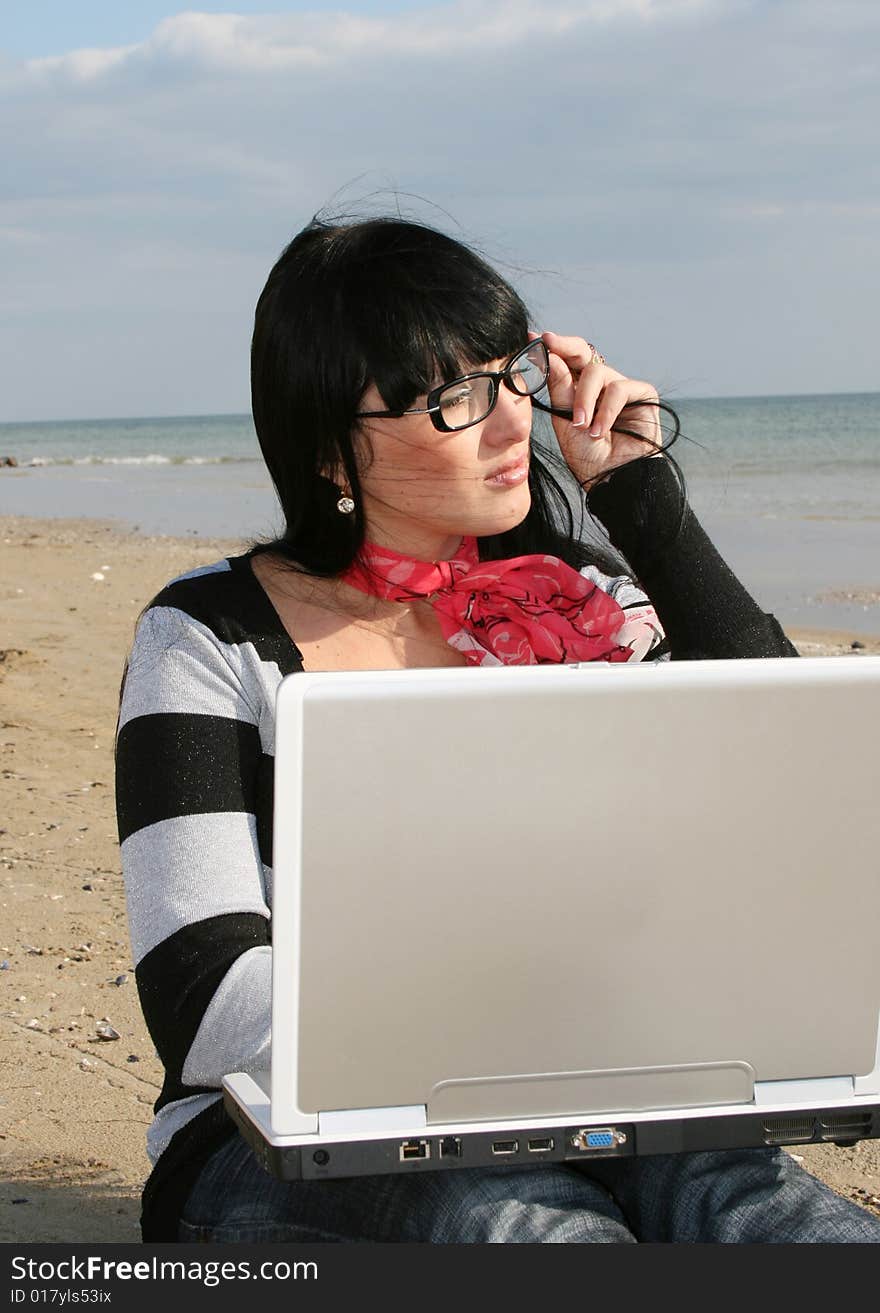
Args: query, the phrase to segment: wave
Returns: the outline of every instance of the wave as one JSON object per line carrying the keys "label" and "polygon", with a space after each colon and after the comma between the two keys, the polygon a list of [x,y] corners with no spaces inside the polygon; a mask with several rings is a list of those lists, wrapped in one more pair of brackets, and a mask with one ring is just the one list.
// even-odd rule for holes
{"label": "wave", "polygon": [[64,456],[36,456],[24,459],[19,462],[19,468],[29,468],[57,466],[121,465],[130,466],[187,465],[216,465],[250,463],[261,463],[257,456],[197,456],[169,455],[152,453],[145,455],[121,456],[97,455],[93,454],[78,457]]}

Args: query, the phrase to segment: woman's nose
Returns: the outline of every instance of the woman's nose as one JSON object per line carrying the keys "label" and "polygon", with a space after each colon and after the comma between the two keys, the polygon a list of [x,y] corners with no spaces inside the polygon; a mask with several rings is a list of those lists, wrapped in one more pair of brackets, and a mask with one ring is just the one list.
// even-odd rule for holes
{"label": "woman's nose", "polygon": [[494,408],[484,422],[483,436],[486,440],[500,446],[512,445],[523,440],[531,429],[532,409],[530,397],[517,394],[502,384]]}

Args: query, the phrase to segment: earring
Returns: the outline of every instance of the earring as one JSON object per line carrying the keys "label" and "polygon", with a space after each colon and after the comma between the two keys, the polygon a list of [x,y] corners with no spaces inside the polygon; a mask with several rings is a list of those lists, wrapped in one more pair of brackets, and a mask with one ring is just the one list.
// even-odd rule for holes
{"label": "earring", "polygon": [[336,504],[337,511],[342,514],[351,514],[355,508],[355,502],[349,495],[341,494]]}

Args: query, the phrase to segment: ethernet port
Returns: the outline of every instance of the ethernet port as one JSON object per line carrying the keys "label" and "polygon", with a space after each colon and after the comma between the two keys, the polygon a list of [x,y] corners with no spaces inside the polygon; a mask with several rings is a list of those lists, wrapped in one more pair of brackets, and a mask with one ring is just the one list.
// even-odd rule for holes
{"label": "ethernet port", "polygon": [[431,1145],[429,1140],[419,1139],[412,1139],[401,1142],[399,1150],[400,1162],[430,1159],[431,1154]]}

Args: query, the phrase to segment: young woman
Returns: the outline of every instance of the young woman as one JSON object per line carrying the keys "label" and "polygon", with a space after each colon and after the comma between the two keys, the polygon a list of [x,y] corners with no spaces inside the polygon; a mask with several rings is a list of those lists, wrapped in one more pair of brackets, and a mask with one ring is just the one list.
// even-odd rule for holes
{"label": "young woman", "polygon": [[[275,691],[282,676],[301,670],[437,667],[441,665],[797,655],[774,619],[762,612],[722,562],[686,504],[663,445],[656,391],[617,373],[585,339],[531,331],[524,303],[502,278],[466,247],[424,226],[389,219],[334,226],[313,221],[281,255],[258,302],[252,352],[253,410],[258,437],[286,519],[282,537],[170,583],[151,603],[140,620],[124,683],[117,751],[117,802],[131,934],[143,1010],[167,1074],[147,1143],[155,1166],[144,1193],[144,1239],[465,1241],[818,1240],[878,1241],[880,1222],[828,1190],[779,1151],[684,1155],[567,1167],[507,1168],[285,1184],[266,1175],[224,1114],[219,1089],[224,1073],[269,1066],[272,781]],[[585,493],[588,512],[605,526],[614,548],[588,543],[578,519]],[[558,451],[540,436],[537,417],[550,410]]]}

